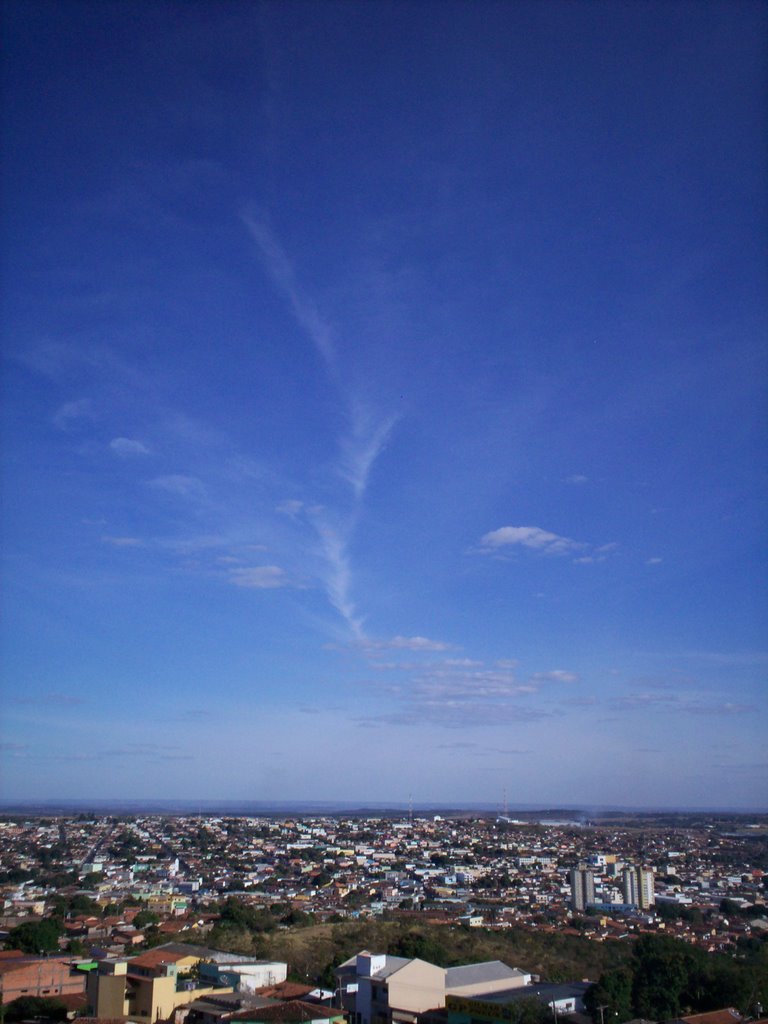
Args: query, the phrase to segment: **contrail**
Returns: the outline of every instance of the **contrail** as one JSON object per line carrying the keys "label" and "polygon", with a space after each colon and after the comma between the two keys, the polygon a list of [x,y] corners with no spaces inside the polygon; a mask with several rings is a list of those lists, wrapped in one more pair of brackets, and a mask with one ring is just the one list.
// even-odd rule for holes
{"label": "contrail", "polygon": [[339,360],[330,323],[323,317],[315,303],[298,285],[293,266],[280,242],[266,223],[249,212],[242,213],[243,223],[256,243],[265,271],[280,293],[286,298],[294,317],[320,356],[329,375],[341,398],[348,407],[350,428],[339,440],[340,457],[336,470],[352,489],[353,509],[342,521],[342,525],[332,526],[319,511],[307,517],[317,533],[326,570],[323,581],[328,600],[346,622],[357,640],[364,639],[363,623],[351,598],[352,576],[348,553],[349,542],[354,531],[373,465],[384,447],[396,421],[396,416],[382,418],[375,416],[365,403],[355,396],[341,378]]}
{"label": "contrail", "polygon": [[283,248],[269,227],[262,221],[256,219],[248,213],[244,213],[242,217],[243,221],[257,245],[265,268],[271,279],[288,300],[295,318],[304,329],[330,371],[334,369],[336,360],[331,327],[322,316],[313,301],[301,291],[296,282],[293,268]]}

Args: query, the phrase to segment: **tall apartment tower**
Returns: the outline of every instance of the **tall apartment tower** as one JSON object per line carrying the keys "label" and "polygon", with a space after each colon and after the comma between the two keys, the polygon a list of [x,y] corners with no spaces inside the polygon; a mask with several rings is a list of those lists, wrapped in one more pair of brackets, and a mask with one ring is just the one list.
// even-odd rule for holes
{"label": "tall apartment tower", "polygon": [[594,872],[581,865],[571,870],[570,874],[572,901],[573,910],[584,911],[588,904],[595,902]]}
{"label": "tall apartment tower", "polygon": [[642,909],[646,909],[654,905],[655,901],[654,882],[654,873],[652,869],[627,865],[622,872],[622,884],[624,903],[633,904]]}

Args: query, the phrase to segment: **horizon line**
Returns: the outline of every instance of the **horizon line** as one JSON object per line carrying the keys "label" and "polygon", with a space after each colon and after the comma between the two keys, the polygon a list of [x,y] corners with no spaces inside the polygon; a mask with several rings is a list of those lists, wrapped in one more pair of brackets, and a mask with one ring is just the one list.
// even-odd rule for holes
{"label": "horizon line", "polygon": [[474,811],[494,814],[499,818],[512,819],[517,812],[527,815],[566,813],[575,821],[584,821],[607,813],[660,814],[694,814],[767,815],[768,807],[750,806],[746,807],[714,805],[641,805],[607,803],[590,805],[566,803],[534,804],[528,803],[502,806],[502,802],[474,801],[459,802],[439,801],[408,801],[316,799],[312,800],[292,799],[254,800],[249,799],[131,798],[127,797],[91,798],[48,797],[41,798],[0,799],[0,813],[11,813],[15,811],[52,810],[126,809],[145,810],[155,813],[165,812],[212,813],[218,810],[244,814],[250,809],[276,815],[282,810],[300,814],[303,808],[306,813],[330,813],[401,812],[406,815],[411,811],[464,813]]}

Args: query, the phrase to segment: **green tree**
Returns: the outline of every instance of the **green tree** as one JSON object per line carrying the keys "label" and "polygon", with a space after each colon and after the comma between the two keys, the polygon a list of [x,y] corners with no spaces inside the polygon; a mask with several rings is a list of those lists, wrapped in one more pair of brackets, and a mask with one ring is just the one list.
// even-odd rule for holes
{"label": "green tree", "polygon": [[82,913],[97,917],[101,912],[98,904],[93,900],[83,894],[74,895],[69,901],[68,906],[69,911],[77,914]]}
{"label": "green tree", "polygon": [[719,908],[721,912],[729,917],[740,917],[745,915],[745,910],[740,903],[724,897],[721,901]]}
{"label": "green tree", "polygon": [[432,935],[416,930],[410,930],[396,939],[390,951],[394,955],[409,958],[418,958],[442,967],[446,964],[447,951],[444,945]]}
{"label": "green tree", "polygon": [[632,1000],[633,978],[632,971],[624,967],[616,970],[602,974],[596,985],[589,989],[585,998],[585,1004],[589,1012],[595,1021],[600,1019],[599,1006],[604,1008],[603,1017],[616,1024],[622,1024],[634,1017]]}
{"label": "green tree", "polygon": [[57,951],[59,947],[58,940],[63,932],[60,922],[55,919],[50,918],[37,922],[25,922],[10,931],[6,944],[9,948],[18,949],[26,953],[36,954]]}
{"label": "green tree", "polygon": [[510,1008],[510,1019],[513,1024],[550,1024],[552,1017],[550,1008],[535,998],[527,998],[514,1002]]}
{"label": "green tree", "polygon": [[159,915],[153,911],[146,909],[138,912],[133,919],[133,923],[136,928],[141,929],[145,928],[149,926],[158,924],[160,920]]}
{"label": "green tree", "polygon": [[301,910],[290,909],[281,919],[281,923],[293,927],[306,927],[314,923],[314,915]]}
{"label": "green tree", "polygon": [[5,1009],[5,1020],[9,1022],[32,1020],[63,1021],[67,1019],[67,1009],[63,1001],[53,998],[44,998],[29,996],[24,996],[11,1001]]}
{"label": "green tree", "polygon": [[666,936],[644,935],[635,943],[634,954],[633,1002],[636,1015],[652,1020],[667,1020],[679,1016],[682,1011],[690,980],[696,972],[697,951],[681,942]]}

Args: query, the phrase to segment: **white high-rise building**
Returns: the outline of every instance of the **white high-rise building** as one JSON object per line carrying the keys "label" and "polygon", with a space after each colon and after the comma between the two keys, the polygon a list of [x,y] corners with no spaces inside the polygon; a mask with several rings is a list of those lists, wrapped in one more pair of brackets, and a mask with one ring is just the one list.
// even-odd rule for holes
{"label": "white high-rise building", "polygon": [[595,902],[595,894],[594,875],[593,871],[581,865],[571,870],[570,875],[573,910],[584,911],[588,905]]}
{"label": "white high-rise building", "polygon": [[622,886],[624,902],[635,905],[642,909],[646,909],[654,905],[655,901],[654,878],[654,870],[635,866],[626,866],[622,872]]}

